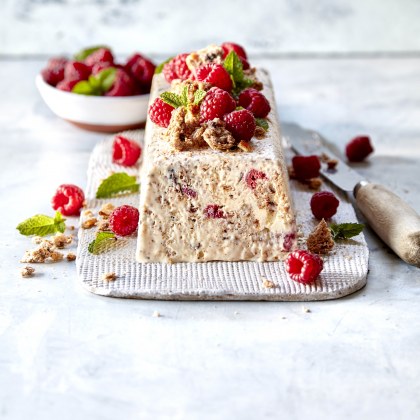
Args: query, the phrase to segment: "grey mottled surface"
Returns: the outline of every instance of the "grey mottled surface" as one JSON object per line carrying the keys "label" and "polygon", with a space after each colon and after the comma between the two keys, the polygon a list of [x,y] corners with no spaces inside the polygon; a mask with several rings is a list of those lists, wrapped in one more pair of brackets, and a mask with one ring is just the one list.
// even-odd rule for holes
{"label": "grey mottled surface", "polygon": [[208,2],[200,0],[1,0],[0,5],[0,53],[21,54],[71,53],[87,45],[108,44],[121,54],[138,50],[150,53],[171,54],[198,49],[212,42],[234,41],[244,44],[251,53],[306,53],[321,52],[326,53],[401,51],[420,51],[419,25],[420,15],[420,2],[416,0],[322,0],[261,0],[257,1],[219,0]]}
{"label": "grey mottled surface", "polygon": [[[17,223],[37,212],[50,213],[49,200],[58,183],[69,182],[85,186],[88,158],[94,146],[103,136],[83,132],[55,118],[42,102],[34,87],[34,76],[43,63],[39,61],[1,62],[0,71],[0,195],[0,418],[9,420],[32,419],[51,420],[142,418],[165,419],[307,419],[418,419],[420,415],[420,365],[417,358],[420,341],[420,270],[402,263],[367,229],[366,238],[371,252],[369,281],[366,287],[354,295],[335,301],[305,303],[311,312],[303,312],[303,303],[283,302],[167,302],[112,299],[96,296],[82,290],[77,283],[75,265],[67,262],[37,267],[37,277],[23,281],[18,274],[19,259],[30,242],[13,230]],[[388,185],[420,212],[420,118],[420,59],[395,60],[260,60],[254,64],[268,68],[272,74],[281,118],[318,130],[340,149],[351,136],[361,133],[371,134],[376,150],[370,161],[357,167],[368,177]],[[163,317],[152,318],[153,311],[159,311]]]}

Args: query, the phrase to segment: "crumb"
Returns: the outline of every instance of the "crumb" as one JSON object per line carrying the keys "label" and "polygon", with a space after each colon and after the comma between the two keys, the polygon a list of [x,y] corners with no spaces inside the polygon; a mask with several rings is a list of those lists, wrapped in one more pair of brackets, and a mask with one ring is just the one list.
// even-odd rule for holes
{"label": "crumb", "polygon": [[109,221],[107,220],[102,219],[98,221],[97,226],[98,232],[103,232],[110,231],[109,225]]}
{"label": "crumb", "polygon": [[311,310],[310,309],[305,307],[304,305],[302,308],[302,311],[305,313],[311,313]]}
{"label": "crumb", "polygon": [[266,129],[265,131],[263,127],[257,126],[255,130],[254,136],[258,139],[260,140],[266,137]]}
{"label": "crumb", "polygon": [[109,273],[104,273],[102,276],[102,280],[105,281],[114,281],[117,277],[117,275],[113,272],[107,272]]}
{"label": "crumb", "polygon": [[102,218],[107,219],[108,219],[115,207],[112,203],[105,203],[101,208],[99,212],[99,214]]}
{"label": "crumb", "polygon": [[89,217],[89,218],[83,221],[81,227],[84,229],[89,229],[96,225],[97,223],[97,219],[94,217]]}
{"label": "crumb", "polygon": [[161,317],[161,316],[160,312],[156,311],[154,311],[152,315],[154,317]]}
{"label": "crumb", "polygon": [[47,239],[42,239],[38,246],[33,249],[26,251],[23,257],[20,262],[27,263],[44,263],[49,259],[55,262],[60,260],[64,257],[60,252],[56,251],[56,247],[52,241]]}
{"label": "crumb", "polygon": [[26,278],[28,277],[32,277],[35,271],[35,269],[33,267],[29,266],[25,266],[25,267],[21,269],[21,276]]}
{"label": "crumb", "polygon": [[313,179],[305,180],[303,183],[313,190],[317,190],[321,187],[322,183],[322,180],[319,178],[311,178]]}
{"label": "crumb", "polygon": [[57,233],[56,235],[51,238],[55,246],[60,249],[65,247],[67,245],[71,244],[73,238],[72,235],[66,235],[62,233]]}
{"label": "crumb", "polygon": [[336,167],[338,163],[338,160],[334,159],[330,159],[332,160],[327,161],[327,166],[329,170],[334,170]]}
{"label": "crumb", "polygon": [[331,158],[328,154],[324,153],[322,153],[319,157],[321,161],[322,162],[327,164],[329,170],[330,169],[335,169],[338,163],[338,160],[336,159]]}
{"label": "crumb", "polygon": [[239,147],[239,143],[232,135],[230,131],[226,129],[226,125],[224,121],[219,118],[214,119],[209,121],[204,124],[205,129],[202,135],[205,142],[214,150],[229,150],[237,146]]}
{"label": "crumb", "polygon": [[288,174],[290,179],[296,179],[296,175],[294,169],[292,165],[291,165],[287,166],[287,168]]}
{"label": "crumb", "polygon": [[88,209],[84,210],[82,214],[83,214],[83,216],[89,217],[93,217],[93,214],[92,210]]}
{"label": "crumb", "polygon": [[73,231],[75,230],[75,226],[71,225],[67,227],[68,230]]}
{"label": "crumb", "polygon": [[73,253],[69,252],[66,257],[67,260],[70,261],[75,261],[76,259],[76,255]]}
{"label": "crumb", "polygon": [[263,280],[262,278],[263,282],[263,287],[266,288],[275,288],[275,284],[270,280],[264,278]]}
{"label": "crumb", "polygon": [[39,244],[45,239],[39,236],[36,236],[32,238],[32,243],[37,244]]}
{"label": "crumb", "polygon": [[309,235],[306,241],[307,246],[308,250],[317,254],[327,254],[333,248],[335,244],[332,236],[331,231],[328,226],[324,219],[322,219],[312,232]]}
{"label": "crumb", "polygon": [[253,148],[252,144],[249,142],[242,140],[241,140],[237,146],[239,149],[245,152],[252,152]]}

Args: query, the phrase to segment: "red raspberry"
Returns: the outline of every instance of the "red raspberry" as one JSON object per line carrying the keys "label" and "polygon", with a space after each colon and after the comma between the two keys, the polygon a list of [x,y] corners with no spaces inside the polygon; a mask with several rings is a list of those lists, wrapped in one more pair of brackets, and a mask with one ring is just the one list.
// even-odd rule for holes
{"label": "red raspberry", "polygon": [[304,250],[296,250],[289,255],[285,262],[286,269],[291,279],[300,283],[307,284],[314,282],[320,273],[323,269],[323,260],[317,255]]}
{"label": "red raspberry", "polygon": [[143,89],[146,92],[150,91],[151,84],[155,69],[155,65],[150,60],[139,54],[135,54],[130,58],[129,58],[125,66],[126,71],[130,73],[136,79]]}
{"label": "red raspberry", "polygon": [[200,108],[201,122],[212,120],[215,118],[222,118],[226,114],[231,112],[235,110],[236,106],[236,102],[230,94],[224,90],[217,87],[212,87],[207,93],[204,99],[201,104]]}
{"label": "red raspberry", "polygon": [[162,70],[162,72],[167,82],[170,83],[174,80],[178,78],[177,72],[176,72],[174,60],[172,58],[172,60],[165,64]]}
{"label": "red raspberry", "polygon": [[101,63],[97,63],[92,66],[92,74],[95,75],[96,75],[103,70],[114,66],[113,63],[109,62],[99,62]]}
{"label": "red raspberry", "polygon": [[137,89],[135,84],[133,80],[130,75],[123,70],[117,69],[115,76],[115,80],[110,90],[104,94],[105,96],[109,96],[113,97],[118,96],[129,96],[137,94]]}
{"label": "red raspberry", "polygon": [[325,191],[323,191],[314,194],[311,199],[310,204],[312,212],[315,217],[320,220],[324,218],[324,219],[328,219],[332,217],[337,211],[339,205],[339,201],[333,193]]}
{"label": "red raspberry", "polygon": [[239,57],[240,61],[242,62],[243,70],[246,70],[250,68],[250,65],[248,61],[244,58],[240,56]]}
{"label": "red raspberry", "polygon": [[349,161],[354,162],[359,162],[363,161],[366,157],[374,151],[374,150],[371,144],[369,136],[359,136],[352,139],[346,146],[346,155]]}
{"label": "red raspberry", "polygon": [[69,184],[63,184],[58,187],[51,201],[53,209],[61,212],[62,214],[67,216],[78,215],[83,205],[85,198],[84,194],[82,189],[75,185]]}
{"label": "red raspberry", "polygon": [[114,140],[113,145],[113,152],[112,156],[113,158],[113,162],[124,166],[131,166],[135,165],[141,154],[142,149],[136,142],[128,139],[120,135],[117,135]]}
{"label": "red raspberry", "polygon": [[67,59],[59,57],[57,58],[52,58],[48,61],[47,66],[40,72],[45,82],[53,86],[55,86],[64,79],[64,72],[65,66],[67,62]]}
{"label": "red raspberry", "polygon": [[293,156],[292,163],[296,178],[300,180],[307,180],[313,178],[318,177],[321,166],[319,158],[315,155],[309,156]]}
{"label": "red raspberry", "polygon": [[152,105],[150,107],[148,112],[151,120],[156,124],[162,127],[168,128],[172,113],[174,109],[172,106],[166,103],[160,98],[156,98]]}
{"label": "red raspberry", "polygon": [[222,209],[221,211],[221,206],[214,204],[208,204],[204,210],[204,213],[207,218],[214,218],[212,219],[221,218],[226,218],[225,214],[224,213]]}
{"label": "red raspberry", "polygon": [[253,113],[255,117],[260,118],[264,118],[267,116],[271,109],[269,102],[263,94],[257,90],[252,88],[247,88],[241,92],[238,99],[239,105]]}
{"label": "red raspberry", "polygon": [[70,61],[66,64],[64,72],[64,79],[67,80],[75,80],[79,81],[88,79],[91,73],[91,68],[89,67],[85,64],[81,62],[75,61]]}
{"label": "red raspberry", "polygon": [[230,42],[224,42],[221,46],[223,50],[223,58],[224,58],[228,55],[230,51],[233,51],[240,57],[247,59],[247,55],[243,47],[237,44]]}
{"label": "red raspberry", "polygon": [[245,181],[248,187],[254,190],[256,188],[257,184],[257,180],[266,180],[268,179],[267,175],[263,172],[255,169],[251,169],[246,175],[245,177]]}
{"label": "red raspberry", "polygon": [[130,235],[136,231],[138,226],[139,217],[139,213],[138,209],[132,206],[127,205],[123,205],[114,209],[109,218],[109,225],[112,231],[117,235],[122,236],[126,236]]}
{"label": "red raspberry", "polygon": [[210,63],[204,65],[197,68],[196,73],[196,80],[209,83],[222,89],[227,91],[231,91],[232,87],[232,81],[230,75],[222,65],[214,63]]}
{"label": "red raspberry", "polygon": [[79,81],[77,80],[63,80],[57,84],[56,87],[58,89],[64,91],[71,92],[73,88]]}
{"label": "red raspberry", "polygon": [[236,140],[240,140],[249,141],[253,137],[255,130],[256,126],[255,119],[252,113],[247,110],[237,110],[239,111],[234,111],[228,114],[224,115],[223,119],[226,124],[226,128],[231,132],[233,136]]}
{"label": "red raspberry", "polygon": [[86,65],[91,67],[96,64],[98,63],[105,62],[114,63],[114,58],[112,53],[109,49],[105,48],[100,48],[89,55],[84,61]]}
{"label": "red raspberry", "polygon": [[173,59],[175,71],[179,79],[184,80],[191,78],[192,74],[186,63],[186,57],[190,54],[186,53],[185,53],[177,55],[174,59]]}

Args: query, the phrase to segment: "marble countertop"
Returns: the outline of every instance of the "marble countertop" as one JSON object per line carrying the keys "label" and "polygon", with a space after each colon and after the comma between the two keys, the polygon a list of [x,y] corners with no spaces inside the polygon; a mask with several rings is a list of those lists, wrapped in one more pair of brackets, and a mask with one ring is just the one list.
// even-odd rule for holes
{"label": "marble countertop", "polygon": [[[1,215],[0,302],[0,419],[127,419],[142,418],[165,419],[316,419],[416,419],[420,417],[420,365],[418,358],[420,343],[420,270],[401,262],[368,228],[365,234],[371,251],[368,285],[359,292],[339,300],[312,303],[184,302],[137,301],[99,297],[82,290],[77,283],[74,263],[65,262],[37,266],[37,275],[31,279],[21,279],[19,260],[30,242],[14,229],[19,222],[36,213],[50,213],[49,200],[58,183],[74,183],[84,187],[89,153],[102,135],[81,131],[56,118],[42,101],[35,89],[34,77],[43,64],[41,60],[3,60],[0,64],[0,167]],[[317,130],[340,149],[354,135],[368,133],[376,146],[371,161],[356,168],[368,178],[383,183],[394,190],[420,213],[420,59],[411,58],[401,59],[259,59],[255,64],[264,66],[272,72],[281,118]],[[152,317],[154,311],[160,312],[161,318]]]}

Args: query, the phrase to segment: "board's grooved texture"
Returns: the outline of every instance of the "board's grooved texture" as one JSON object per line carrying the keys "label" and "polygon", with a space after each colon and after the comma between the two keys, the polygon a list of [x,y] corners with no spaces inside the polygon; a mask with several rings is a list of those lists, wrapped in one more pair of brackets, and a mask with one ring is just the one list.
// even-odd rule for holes
{"label": "board's grooved texture", "polygon": [[[94,231],[80,229],[77,257],[77,268],[80,282],[85,288],[94,293],[106,296],[144,299],[183,300],[261,300],[284,301],[304,301],[332,299],[344,296],[356,291],[365,286],[368,268],[368,249],[362,233],[347,244],[338,243],[332,254],[324,259],[324,269],[319,279],[313,285],[305,285],[289,280],[283,262],[220,262],[198,263],[160,264],[152,263],[144,264],[135,262],[136,238],[131,237],[121,241],[121,246],[97,256],[87,253],[88,243],[94,239]],[[97,145],[93,151],[88,168],[87,207],[97,211],[105,203],[111,201],[116,205],[128,204],[138,206],[139,194],[128,195],[110,200],[97,200],[93,198],[100,181],[108,176],[111,171],[118,172],[123,170],[111,162],[111,149],[112,139],[107,139]],[[305,237],[316,224],[311,215],[308,203],[312,192],[292,181],[291,188],[297,211],[297,220]],[[333,221],[338,223],[356,221],[353,208],[345,196],[340,195],[340,208]],[[142,143],[143,130],[126,132],[126,135]],[[115,272],[119,278],[112,282],[102,281],[101,276],[107,272]],[[264,288],[263,279],[271,280],[275,284],[275,288]],[[122,169],[131,175],[138,173],[138,167]],[[331,189],[324,184],[323,189]]]}

